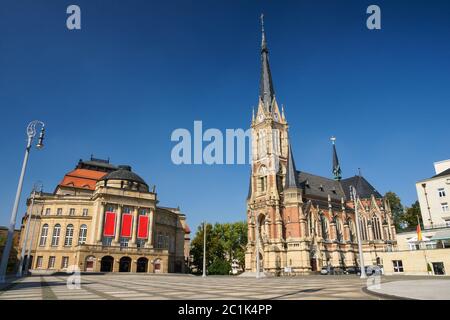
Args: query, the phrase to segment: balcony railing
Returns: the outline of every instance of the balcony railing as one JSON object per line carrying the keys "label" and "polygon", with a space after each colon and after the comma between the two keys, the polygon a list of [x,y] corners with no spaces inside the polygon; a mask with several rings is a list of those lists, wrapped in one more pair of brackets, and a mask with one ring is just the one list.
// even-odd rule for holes
{"label": "balcony railing", "polygon": [[77,249],[82,250],[94,251],[99,252],[99,251],[103,252],[118,253],[118,252],[125,253],[131,253],[152,254],[158,253],[161,254],[167,254],[169,250],[165,249],[154,248],[136,247],[115,246],[99,245],[93,245],[83,244],[77,246]]}

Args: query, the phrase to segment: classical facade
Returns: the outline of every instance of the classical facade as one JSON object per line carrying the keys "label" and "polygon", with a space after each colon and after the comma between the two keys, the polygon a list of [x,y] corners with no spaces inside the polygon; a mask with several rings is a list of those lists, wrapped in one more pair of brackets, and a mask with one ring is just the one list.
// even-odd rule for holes
{"label": "classical facade", "polygon": [[[363,176],[359,175],[346,179],[341,179],[341,172],[333,138],[333,178],[323,177],[302,171],[297,171],[288,134],[288,122],[284,113],[284,108],[279,108],[275,94],[269,63],[268,49],[263,25],[261,52],[261,70],[259,100],[257,111],[253,113],[251,126],[252,136],[252,162],[249,191],[247,199],[248,242],[246,256],[246,271],[255,271],[258,258],[264,271],[270,273],[280,273],[287,268],[290,272],[302,274],[317,271],[324,265],[346,267],[358,265],[358,252],[356,232],[356,222],[361,228],[363,249],[366,264],[382,264],[376,253],[393,249],[396,243],[396,234],[389,204]],[[357,191],[360,220],[356,221],[350,187]]]}
{"label": "classical facade", "polygon": [[27,203],[28,210],[22,221],[22,235],[26,234],[27,219],[30,219],[27,246],[31,246],[30,269],[37,270],[63,271],[76,265],[81,271],[104,272],[145,272],[149,273],[188,272],[185,264],[189,254],[189,229],[186,223],[186,216],[177,208],[159,207],[155,187],[150,188],[144,180],[131,170],[131,166],[115,166],[105,160],[91,158],[88,162],[80,160],[75,169],[67,173],[52,193],[38,192],[32,201],[31,195]]}
{"label": "classical facade", "polygon": [[416,188],[421,211],[422,219],[425,229],[440,227],[450,227],[450,159],[448,160],[440,161],[434,163],[435,173],[432,177],[420,181],[416,183]]}

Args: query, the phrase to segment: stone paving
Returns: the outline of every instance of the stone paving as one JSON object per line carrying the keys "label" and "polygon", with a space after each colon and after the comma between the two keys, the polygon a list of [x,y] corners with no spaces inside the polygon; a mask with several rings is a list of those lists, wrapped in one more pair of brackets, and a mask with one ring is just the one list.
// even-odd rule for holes
{"label": "stone paving", "polygon": [[369,291],[386,295],[411,299],[426,300],[450,300],[450,280],[447,278],[433,278],[429,279],[408,280],[398,281],[393,281],[385,283],[378,287],[368,287]]}
{"label": "stone paving", "polygon": [[0,287],[0,300],[33,299],[33,300],[78,299],[84,300],[101,299],[121,300],[126,299],[140,300],[155,299],[161,300],[168,299],[213,299],[218,300],[241,299],[281,299],[294,300],[303,299],[307,300],[352,299],[388,299],[394,296],[407,297],[418,299],[450,299],[450,278],[446,277],[441,278],[404,276],[382,276],[380,289],[371,289],[377,293],[386,295],[375,295],[364,289],[369,284],[355,275],[337,276],[325,276],[317,275],[275,278],[271,277],[259,279],[242,277],[222,276],[209,276],[205,278],[190,275],[118,274],[81,274],[81,284],[79,289],[68,289],[67,284],[68,275],[61,274],[26,277],[7,284]]}
{"label": "stone paving", "polygon": [[100,275],[81,275],[81,284],[80,289],[69,289],[66,284],[68,275],[31,276],[21,279],[7,285],[0,292],[0,300],[7,299],[42,299],[46,300],[63,299],[80,299],[84,300],[99,299],[135,299],[139,300],[150,299],[214,299],[218,300],[229,299],[334,299],[379,299],[381,298],[362,292],[366,282],[355,276],[310,276],[260,279],[225,276],[211,276],[204,278],[188,275],[150,275],[128,274],[110,274]]}

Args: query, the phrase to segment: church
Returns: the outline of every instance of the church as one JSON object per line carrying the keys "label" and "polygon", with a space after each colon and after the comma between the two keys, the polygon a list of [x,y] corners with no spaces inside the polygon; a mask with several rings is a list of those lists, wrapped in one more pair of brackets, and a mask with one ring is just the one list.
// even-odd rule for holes
{"label": "church", "polygon": [[[286,270],[294,274],[304,274],[313,273],[326,266],[345,268],[359,266],[359,260],[356,223],[359,224],[365,265],[383,265],[379,253],[393,250],[396,246],[396,233],[391,210],[388,201],[360,174],[350,178],[342,179],[334,138],[332,138],[332,169],[329,177],[323,177],[300,170],[296,167],[288,133],[288,122],[285,116],[283,107],[279,108],[275,94],[269,62],[269,52],[262,18],[261,71],[258,106],[252,117],[251,127],[252,149],[252,159],[249,189],[247,202],[248,241],[245,262],[247,272],[255,272],[258,260],[260,264],[260,270],[268,274],[280,275]],[[351,190],[356,190],[359,222],[355,219],[354,201]]]}

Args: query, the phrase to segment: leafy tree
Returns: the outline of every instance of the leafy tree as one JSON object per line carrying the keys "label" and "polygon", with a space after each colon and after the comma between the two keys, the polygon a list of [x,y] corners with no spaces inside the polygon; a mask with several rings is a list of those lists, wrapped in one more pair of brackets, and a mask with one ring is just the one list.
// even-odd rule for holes
{"label": "leafy tree", "polygon": [[403,215],[403,217],[402,221],[409,227],[417,226],[418,220],[418,216],[420,222],[421,218],[421,214],[420,205],[418,201],[417,201],[410,206],[412,207],[406,208],[406,209]]}
{"label": "leafy tree", "polygon": [[[206,229],[207,233],[206,238],[206,267],[209,274],[230,274],[232,260],[236,259],[242,268],[245,262],[245,252],[247,241],[247,224],[244,222],[237,222],[235,223],[217,223],[213,225],[207,224]],[[193,263],[197,268],[198,272],[202,274],[203,268],[203,226],[199,226],[195,236],[191,244],[191,254],[193,257]]]}
{"label": "leafy tree", "polygon": [[397,230],[399,230],[403,228],[402,221],[403,220],[404,208],[402,204],[400,199],[397,194],[391,191],[390,191],[385,194],[385,198],[388,200],[392,213],[395,226]]}

